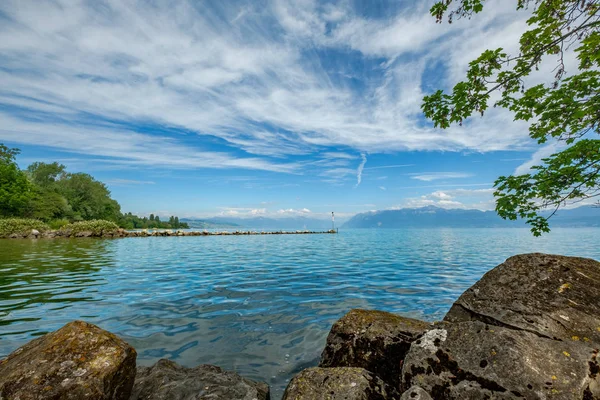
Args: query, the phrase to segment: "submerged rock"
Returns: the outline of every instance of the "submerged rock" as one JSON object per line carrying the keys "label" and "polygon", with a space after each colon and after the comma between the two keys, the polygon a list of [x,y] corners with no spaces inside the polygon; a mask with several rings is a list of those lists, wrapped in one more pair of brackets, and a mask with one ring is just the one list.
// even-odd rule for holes
{"label": "submerged rock", "polygon": [[431,327],[430,323],[403,317],[390,313],[381,311],[353,309],[333,325],[327,339],[327,343],[321,358],[320,367],[359,367],[371,372],[393,387],[399,389],[400,383],[400,373],[404,358],[410,347],[411,343]]}
{"label": "submerged rock", "polygon": [[435,399],[514,399],[518,398],[535,399],[600,399],[600,394],[597,390],[600,380],[598,373],[598,350],[583,342],[559,341],[540,337],[532,333],[489,325],[476,321],[457,323],[441,324],[413,343],[402,370],[403,387],[420,386]]}
{"label": "submerged rock", "polygon": [[194,368],[186,368],[166,359],[161,359],[153,367],[138,367],[137,374],[131,400],[175,400],[184,399],[188,400],[201,399],[259,400],[269,400],[269,386],[265,383],[257,382],[244,378],[233,372],[225,371],[218,367],[210,365],[201,365]]}
{"label": "submerged rock", "polygon": [[136,353],[134,349],[115,335],[96,326],[82,321],[74,321],[55,331],[32,341],[9,355],[6,359],[0,360],[0,399],[17,399],[21,400],[46,399],[72,399],[125,400],[129,398],[134,381]]}
{"label": "submerged rock", "polygon": [[346,368],[320,368],[319,367],[306,369],[292,379],[289,384],[284,393],[283,400],[345,400],[349,399],[354,400],[385,400],[395,398],[389,388],[381,379],[362,368],[344,367]]}
{"label": "submerged rock", "polygon": [[495,325],[531,332],[542,337],[567,341],[580,341],[593,343],[596,347],[600,346],[600,263],[591,259],[542,254],[526,254],[512,257],[484,275],[482,279],[465,292],[453,305],[444,320],[450,322],[476,320]]}

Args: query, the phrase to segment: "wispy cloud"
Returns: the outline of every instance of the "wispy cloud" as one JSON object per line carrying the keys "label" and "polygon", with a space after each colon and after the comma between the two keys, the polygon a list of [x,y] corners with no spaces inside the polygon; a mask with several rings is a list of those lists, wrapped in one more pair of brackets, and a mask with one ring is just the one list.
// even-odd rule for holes
{"label": "wispy cloud", "polygon": [[357,182],[355,187],[357,187],[361,184],[362,180],[362,176],[363,170],[367,161],[366,155],[364,153],[360,155],[362,160],[358,167],[357,172]]}
{"label": "wispy cloud", "polygon": [[560,151],[566,147],[564,144],[558,143],[551,143],[541,148],[534,153],[531,158],[515,169],[514,174],[519,175],[530,173],[532,172],[531,167],[542,164],[542,159],[549,157],[554,154]]}
{"label": "wispy cloud", "polygon": [[428,182],[438,180],[449,179],[453,179],[468,178],[473,176],[473,174],[460,172],[433,172],[429,173],[415,174],[410,177],[413,179]]}
{"label": "wispy cloud", "polygon": [[391,165],[377,166],[365,168],[365,169],[369,170],[378,169],[397,168],[402,168],[414,166],[416,164],[397,164],[395,165]]}
{"label": "wispy cloud", "polygon": [[[429,91],[430,66],[439,62],[445,69],[436,79],[442,86],[462,75],[467,62],[487,46],[505,47],[524,29],[523,16],[514,13],[513,3],[491,0],[483,13],[472,21],[437,25],[423,3],[399,8],[395,2],[383,3],[389,12],[385,18],[372,18],[363,14],[349,2],[320,3],[315,1],[274,0],[266,2],[159,0],[153,2],[100,0],[96,2],[36,1],[7,0],[0,2],[0,83],[0,140],[51,147],[65,151],[107,157],[117,163],[178,168],[242,168],[294,173],[309,167],[294,160],[333,148],[346,149],[336,155],[324,153],[325,157],[350,160],[350,154],[416,150],[483,151],[521,149],[529,146],[526,130],[503,110],[492,110],[485,117],[442,132],[423,123],[420,107],[422,96]],[[340,62],[330,62],[334,53]],[[351,66],[362,65],[360,71]]]}
{"label": "wispy cloud", "polygon": [[131,180],[129,179],[110,179],[105,181],[108,185],[124,186],[135,185],[153,185],[156,183],[153,181]]}

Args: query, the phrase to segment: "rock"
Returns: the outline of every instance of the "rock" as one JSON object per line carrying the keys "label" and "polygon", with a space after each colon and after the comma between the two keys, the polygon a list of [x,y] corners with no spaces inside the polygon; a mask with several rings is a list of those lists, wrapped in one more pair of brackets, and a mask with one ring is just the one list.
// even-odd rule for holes
{"label": "rock", "polygon": [[345,399],[360,400],[383,400],[395,398],[390,392],[390,388],[379,378],[362,368],[345,367],[343,368],[316,368],[307,368],[292,379],[286,389],[282,400],[341,400]]}
{"label": "rock", "polygon": [[431,397],[425,390],[418,386],[414,386],[405,392],[404,392],[400,398],[400,400],[433,400]]}
{"label": "rock", "polygon": [[55,331],[32,341],[9,355],[6,359],[0,360],[0,399],[17,399],[21,400],[46,399],[73,399],[124,400],[128,399],[134,382],[136,353],[133,348],[113,334],[103,330],[96,326],[82,321],[74,321]]}
{"label": "rock", "polygon": [[423,334],[426,330],[430,328],[431,324],[417,320],[403,317],[390,313],[381,311],[353,309],[333,325],[327,339],[327,343],[321,357],[320,367],[360,367],[375,374],[392,387],[399,389],[400,383],[400,373],[404,358],[410,347],[411,343]]}
{"label": "rock", "polygon": [[577,340],[594,343],[596,347],[600,347],[600,263],[591,259],[540,254],[527,254],[512,257],[484,275],[482,279],[464,293],[453,305],[444,320],[451,322],[477,320],[490,324],[533,332],[539,336],[567,341]]}
{"label": "rock", "polygon": [[265,383],[257,382],[244,378],[233,372],[225,371],[218,367],[209,365],[201,365],[194,368],[185,368],[169,360],[161,359],[153,367],[138,367],[134,388],[130,400],[173,400],[184,399],[188,400],[199,399],[263,400],[269,400],[269,386]]}
{"label": "rock", "polygon": [[598,350],[588,343],[573,341],[560,341],[541,337],[533,333],[485,324],[478,321],[441,324],[413,343],[406,357],[402,373],[403,387],[421,386],[433,399],[554,399],[600,399],[600,378],[598,374]]}
{"label": "rock", "polygon": [[75,235],[75,237],[80,238],[88,238],[94,236],[94,233],[91,231],[80,231],[82,232],[77,232]]}

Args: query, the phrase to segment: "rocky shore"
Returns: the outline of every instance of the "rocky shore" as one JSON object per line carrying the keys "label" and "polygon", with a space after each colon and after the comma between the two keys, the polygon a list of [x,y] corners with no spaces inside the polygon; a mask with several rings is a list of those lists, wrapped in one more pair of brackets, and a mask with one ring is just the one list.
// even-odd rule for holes
{"label": "rocky shore", "polygon": [[[590,259],[539,254],[513,256],[489,272],[457,300],[443,320],[434,324],[380,311],[352,310],[333,325],[319,364],[301,372],[291,380],[284,394],[284,400],[386,400],[390,399],[411,400],[555,399],[600,400],[600,263]],[[269,398],[269,387],[211,365],[185,368],[167,360],[161,360],[152,367],[135,367],[135,349],[114,335],[88,323],[75,320],[57,331],[34,340],[0,361],[0,399],[233,399],[256,400]]]}
{"label": "rocky shore", "polygon": [[252,231],[224,231],[220,232],[208,231],[159,230],[152,230],[130,231],[123,229],[103,232],[85,231],[72,232],[68,230],[53,230],[42,232],[35,230],[23,234],[15,233],[5,237],[9,239],[44,239],[67,238],[117,238],[140,237],[176,237],[199,236],[231,236],[254,235],[268,235],[313,234],[336,234],[337,230],[321,231],[310,231],[306,230],[288,231],[268,231],[264,232]]}

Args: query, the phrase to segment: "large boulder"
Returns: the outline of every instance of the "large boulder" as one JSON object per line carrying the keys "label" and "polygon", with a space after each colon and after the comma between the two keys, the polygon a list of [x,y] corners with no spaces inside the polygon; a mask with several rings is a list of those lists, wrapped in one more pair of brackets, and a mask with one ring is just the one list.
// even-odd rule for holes
{"label": "large boulder", "polygon": [[396,398],[390,389],[381,379],[362,368],[354,368],[350,367],[340,368],[320,368],[316,367],[306,369],[292,379],[286,389],[282,400],[325,400],[384,400]]}
{"label": "large boulder", "polygon": [[600,378],[598,372],[598,350],[588,343],[573,340],[561,341],[541,337],[533,333],[490,325],[476,321],[440,324],[413,343],[406,357],[402,372],[403,388],[409,388],[416,385],[422,388],[435,399],[544,399],[582,399],[587,400],[600,399]]}
{"label": "large boulder", "polygon": [[450,322],[457,322],[475,320],[494,325],[531,332],[541,337],[569,341],[578,340],[600,346],[600,263],[591,259],[541,254],[526,254],[512,257],[484,275],[482,279],[464,293],[453,305],[444,320]]}
{"label": "large boulder", "polygon": [[400,383],[400,373],[404,358],[410,347],[411,343],[431,327],[430,323],[403,317],[390,313],[381,311],[353,309],[333,325],[327,339],[327,343],[321,357],[320,367],[360,367],[372,372],[394,388],[399,389]]}
{"label": "large boulder", "polygon": [[138,367],[137,374],[131,400],[175,400],[184,399],[188,400],[201,399],[255,400],[269,400],[269,386],[265,383],[257,382],[244,378],[233,372],[225,371],[218,367],[210,365],[201,365],[194,368],[186,368],[166,359],[161,359],[153,367]]}
{"label": "large boulder", "polygon": [[64,399],[125,400],[129,398],[135,377],[136,350],[113,334],[83,321],[74,321],[55,331],[32,341],[9,355],[6,359],[0,360],[0,399],[17,399],[21,400],[46,399]]}

